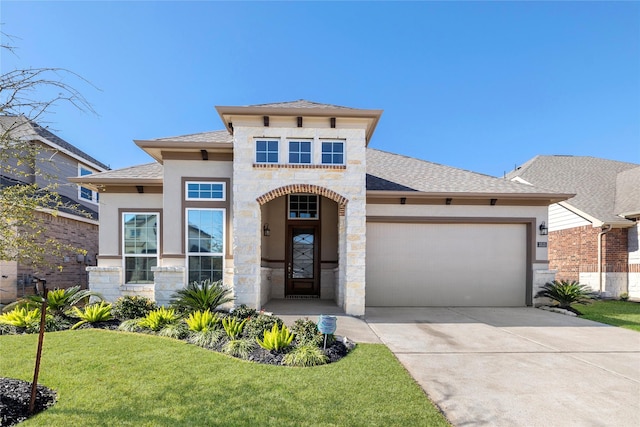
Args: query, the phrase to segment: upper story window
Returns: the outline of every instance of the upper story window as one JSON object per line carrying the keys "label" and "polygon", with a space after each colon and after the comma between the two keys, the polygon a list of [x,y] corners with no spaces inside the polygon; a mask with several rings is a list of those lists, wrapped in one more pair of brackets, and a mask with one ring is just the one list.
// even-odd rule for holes
{"label": "upper story window", "polygon": [[256,140],[256,163],[278,163],[279,159],[279,155],[278,151],[279,141],[277,140]]}
{"label": "upper story window", "polygon": [[322,164],[344,165],[344,143],[337,141],[330,142],[322,142]]}
{"label": "upper story window", "polygon": [[[90,189],[85,187],[79,186],[79,191],[78,195],[81,200],[85,200],[94,203],[98,203],[99,199],[98,193],[93,191]],[[85,176],[93,174],[94,172],[84,167],[79,165],[79,176]]]}
{"label": "upper story window", "polygon": [[225,182],[204,182],[186,181],[186,200],[216,201],[225,201]]}
{"label": "upper story window", "polygon": [[289,141],[289,164],[311,164],[311,141]]}

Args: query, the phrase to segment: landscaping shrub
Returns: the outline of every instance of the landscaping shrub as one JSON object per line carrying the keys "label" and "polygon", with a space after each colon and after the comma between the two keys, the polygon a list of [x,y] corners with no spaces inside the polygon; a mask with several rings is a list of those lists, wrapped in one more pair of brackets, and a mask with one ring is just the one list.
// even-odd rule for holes
{"label": "landscaping shrub", "polygon": [[257,311],[255,309],[247,307],[245,304],[243,304],[233,310],[231,314],[235,317],[239,318],[240,319],[244,319],[256,316],[257,315]]}
{"label": "landscaping shrub", "polygon": [[138,322],[138,325],[143,328],[149,329],[156,332],[160,330],[169,324],[177,322],[179,320],[180,316],[176,313],[174,309],[167,309],[164,307],[160,307],[160,308],[152,311]]}
{"label": "landscaping shrub", "polygon": [[234,317],[227,317],[222,320],[222,324],[225,331],[228,337],[232,340],[236,340],[242,335],[243,329],[248,319],[240,320]]}
{"label": "landscaping shrub", "polygon": [[624,292],[619,295],[619,299],[622,301],[628,301],[629,297],[628,293]]}
{"label": "landscaping shrub", "polygon": [[304,367],[315,366],[325,364],[328,362],[328,358],[318,346],[311,344],[304,344],[295,348],[290,352],[284,355],[283,364],[291,366]]}
{"label": "landscaping shrub", "polygon": [[[71,308],[82,303],[88,302],[90,297],[94,297],[99,300],[103,299],[100,293],[88,290],[82,290],[80,286],[74,286],[64,289],[56,288],[47,292],[47,312],[55,315],[62,316],[68,314]],[[10,310],[15,307],[40,308],[45,300],[42,295],[30,295],[9,305],[2,311]]]}
{"label": "landscaping shrub", "polygon": [[289,346],[294,338],[294,334],[290,332],[284,324],[280,329],[275,323],[270,331],[264,331],[264,336],[263,340],[256,338],[257,343],[263,348],[267,350],[271,350],[280,351]]}
{"label": "landscaping shrub", "polygon": [[193,331],[189,333],[187,341],[195,345],[205,348],[214,348],[216,344],[220,342],[222,338],[226,336],[225,330],[220,329],[210,329],[196,332]]}
{"label": "landscaping shrub", "polygon": [[185,320],[189,330],[197,332],[204,331],[215,328],[221,321],[221,320],[217,313],[211,313],[208,309],[204,311],[199,310],[192,313]]}
{"label": "landscaping shrub", "polygon": [[112,313],[115,318],[122,320],[141,318],[145,317],[152,311],[158,308],[155,302],[147,297],[139,296],[125,296],[120,298],[113,304]]}
{"label": "landscaping shrub", "polygon": [[536,297],[545,297],[549,298],[557,304],[560,308],[573,311],[576,311],[571,308],[571,304],[589,304],[596,296],[592,290],[588,286],[580,284],[576,281],[559,281],[547,282],[536,295]]}
{"label": "landscaping shrub", "polygon": [[300,345],[311,344],[311,345],[320,346],[323,342],[323,335],[319,331],[315,322],[307,318],[305,319],[297,319],[291,329],[291,331],[295,334],[295,338],[296,342]]}
{"label": "landscaping shrub", "polygon": [[185,338],[188,334],[188,330],[186,324],[182,322],[173,322],[167,324],[159,330],[157,332],[158,335],[176,339],[181,339]]}
{"label": "landscaping shrub", "polygon": [[233,301],[233,297],[231,297],[231,290],[225,287],[222,281],[212,282],[208,279],[199,283],[195,282],[188,284],[186,288],[176,291],[172,296],[170,303],[178,312],[190,312],[198,310],[207,310],[214,311],[221,305]]}
{"label": "landscaping shrub", "polygon": [[249,339],[232,339],[226,342],[222,348],[223,352],[232,356],[244,359],[247,359],[256,346],[255,342]]}
{"label": "landscaping shrub", "polygon": [[267,315],[262,313],[257,316],[249,318],[244,330],[245,336],[252,339],[262,339],[264,335],[264,331],[272,329],[275,324],[279,327],[283,325],[283,321],[279,317],[271,315]]}
{"label": "landscaping shrub", "polygon": [[24,307],[22,308],[17,308],[1,315],[0,316],[0,323],[10,325],[19,328],[23,328],[27,329],[32,328],[38,328],[37,324],[40,322],[40,310],[37,308],[29,309]]}
{"label": "landscaping shrub", "polygon": [[73,307],[74,316],[81,319],[80,321],[73,325],[71,329],[76,329],[86,323],[94,324],[93,323],[108,321],[112,319],[111,308],[112,308],[111,304],[102,301],[99,303],[88,305],[82,310],[77,307]]}

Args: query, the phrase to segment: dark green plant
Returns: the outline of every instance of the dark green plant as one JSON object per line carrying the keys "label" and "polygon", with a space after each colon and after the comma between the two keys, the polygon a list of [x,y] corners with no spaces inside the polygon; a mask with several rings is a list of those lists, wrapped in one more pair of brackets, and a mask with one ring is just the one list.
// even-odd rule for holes
{"label": "dark green plant", "polygon": [[247,338],[258,339],[262,339],[264,335],[264,331],[272,329],[275,324],[279,327],[283,326],[283,321],[279,317],[262,313],[257,316],[249,318],[244,330],[244,334]]}
{"label": "dark green plant", "polygon": [[185,323],[179,322],[173,322],[167,324],[157,332],[157,335],[177,339],[181,339],[185,338],[188,334],[188,330]]}
{"label": "dark green plant", "polygon": [[227,317],[222,320],[222,324],[225,331],[228,337],[232,340],[236,340],[242,335],[243,329],[248,319],[240,320],[234,317]]}
{"label": "dark green plant", "polygon": [[217,313],[212,313],[208,310],[203,311],[199,310],[191,313],[185,320],[189,330],[197,332],[209,330],[217,327],[221,320]]}
{"label": "dark green plant", "polygon": [[629,297],[629,294],[626,292],[624,292],[619,295],[619,299],[622,301],[628,301]]}
{"label": "dark green plant", "polygon": [[281,351],[290,345],[295,335],[284,325],[280,328],[275,323],[270,331],[264,331],[264,338],[261,340],[256,337],[256,342],[264,349],[272,351]]}
{"label": "dark green plant", "polygon": [[143,320],[141,319],[128,319],[123,321],[122,321],[118,327],[118,330],[120,330],[128,332],[144,332],[144,328],[139,323]]}
{"label": "dark green plant", "polygon": [[256,346],[255,342],[249,339],[232,339],[223,345],[222,350],[223,352],[232,356],[244,359],[247,359]]}
{"label": "dark green plant", "polygon": [[305,344],[295,348],[290,352],[284,355],[283,361],[283,365],[302,367],[316,366],[325,364],[328,362],[328,358],[318,346],[311,344]]}
{"label": "dark green plant", "polygon": [[143,328],[152,330],[157,332],[162,329],[169,324],[174,323],[178,321],[180,317],[175,311],[174,309],[168,309],[164,307],[160,307],[160,308],[152,311],[146,316],[138,321],[138,325]]}
{"label": "dark green plant", "polygon": [[319,346],[322,344],[324,337],[319,331],[316,323],[306,318],[304,319],[297,319],[291,329],[291,330],[296,336],[296,340],[299,345],[304,345],[309,344]]}
{"label": "dark green plant", "polygon": [[188,284],[186,288],[176,291],[172,296],[170,303],[178,312],[190,312],[198,310],[207,310],[214,311],[221,305],[230,302],[234,299],[231,295],[231,290],[225,287],[222,281],[212,282],[208,279],[199,283],[195,282]]}
{"label": "dark green plant", "polygon": [[119,298],[113,305],[112,312],[113,316],[121,320],[133,319],[146,317],[150,312],[158,308],[154,301],[144,296],[125,296]]}
{"label": "dark green plant", "polygon": [[76,329],[86,323],[94,323],[107,321],[112,319],[111,308],[112,308],[111,304],[101,301],[100,303],[92,304],[85,306],[83,310],[82,310],[77,307],[73,307],[74,316],[82,320],[73,325],[71,329]]}
{"label": "dark green plant", "polygon": [[210,329],[202,331],[194,332],[190,332],[187,341],[193,344],[205,348],[213,348],[222,338],[226,336],[225,330],[221,329]]}
{"label": "dark green plant", "polygon": [[243,304],[238,307],[237,307],[232,311],[232,315],[240,319],[244,319],[252,317],[254,317],[257,315],[257,311],[255,309],[247,307],[245,304]]}
{"label": "dark green plant", "polygon": [[550,299],[556,303],[559,308],[567,309],[571,309],[571,304],[589,304],[596,296],[589,286],[583,285],[576,281],[569,281],[565,280],[559,281],[555,280],[555,281],[546,283],[536,295],[536,297],[545,297]]}

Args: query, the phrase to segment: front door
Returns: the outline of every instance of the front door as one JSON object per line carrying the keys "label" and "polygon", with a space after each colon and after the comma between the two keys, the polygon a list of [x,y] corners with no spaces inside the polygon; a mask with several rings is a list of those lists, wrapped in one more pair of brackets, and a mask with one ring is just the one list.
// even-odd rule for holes
{"label": "front door", "polygon": [[286,280],[286,291],[285,296],[319,296],[319,260],[318,229],[317,225],[290,225],[288,227],[287,239]]}

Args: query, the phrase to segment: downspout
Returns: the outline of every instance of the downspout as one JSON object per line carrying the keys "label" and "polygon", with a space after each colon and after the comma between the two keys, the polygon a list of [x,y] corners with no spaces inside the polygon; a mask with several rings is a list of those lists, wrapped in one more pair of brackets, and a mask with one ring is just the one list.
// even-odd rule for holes
{"label": "downspout", "polygon": [[[597,252],[598,260],[598,276],[599,290],[601,297],[603,293],[602,268],[602,236],[612,230],[612,225],[603,225],[602,231],[598,233],[598,248],[597,246],[598,254]],[[606,229],[603,227],[607,227]]]}

